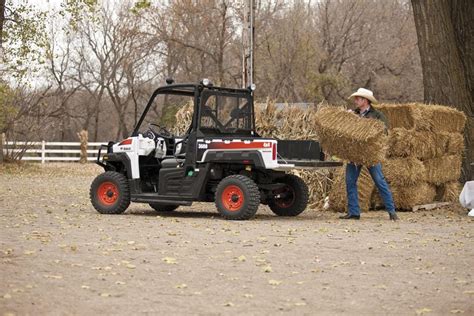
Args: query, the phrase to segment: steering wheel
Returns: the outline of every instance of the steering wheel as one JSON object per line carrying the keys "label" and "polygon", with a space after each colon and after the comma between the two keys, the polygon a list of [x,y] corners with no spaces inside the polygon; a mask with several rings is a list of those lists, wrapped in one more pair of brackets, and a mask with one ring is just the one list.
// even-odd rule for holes
{"label": "steering wheel", "polygon": [[[149,128],[155,135],[160,136],[166,138],[172,138],[175,136],[165,128],[160,126],[160,125],[153,123],[149,123]],[[154,126],[158,128],[158,132],[153,129],[152,126]]]}

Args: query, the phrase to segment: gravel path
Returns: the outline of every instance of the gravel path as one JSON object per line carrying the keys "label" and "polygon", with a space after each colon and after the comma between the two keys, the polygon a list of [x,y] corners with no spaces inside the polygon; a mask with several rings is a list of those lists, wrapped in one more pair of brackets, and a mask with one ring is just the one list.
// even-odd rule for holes
{"label": "gravel path", "polygon": [[401,222],[392,223],[385,212],[365,213],[360,221],[342,221],[337,219],[338,214],[309,209],[297,218],[278,218],[264,206],[253,221],[226,221],[219,217],[213,204],[197,203],[190,207],[182,207],[171,214],[158,214],[145,204],[133,204],[124,215],[101,215],[94,210],[88,200],[89,185],[100,169],[94,165],[48,164],[44,166],[0,167],[0,315],[83,314],[153,314],[162,313],[185,314],[312,314],[421,315],[474,314],[474,220],[466,216],[467,212],[457,207],[414,213],[400,213]]}

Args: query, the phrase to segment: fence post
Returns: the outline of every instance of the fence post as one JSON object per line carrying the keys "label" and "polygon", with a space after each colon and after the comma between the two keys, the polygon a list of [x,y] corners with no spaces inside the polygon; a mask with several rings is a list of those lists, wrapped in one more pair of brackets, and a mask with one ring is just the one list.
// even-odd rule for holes
{"label": "fence post", "polygon": [[80,141],[80,151],[81,149],[80,158],[80,163],[85,164],[83,163],[87,163],[88,160],[87,159],[88,155],[87,151],[88,143],[88,131],[86,130],[81,130],[81,131],[77,133],[77,135]]}
{"label": "fence post", "polygon": [[41,163],[44,164],[45,162],[45,151],[46,143],[43,139],[42,143],[41,156]]}
{"label": "fence post", "polygon": [[4,145],[5,139],[5,135],[6,134],[2,133],[0,135],[0,163],[3,163],[4,161],[4,149],[6,146]]}

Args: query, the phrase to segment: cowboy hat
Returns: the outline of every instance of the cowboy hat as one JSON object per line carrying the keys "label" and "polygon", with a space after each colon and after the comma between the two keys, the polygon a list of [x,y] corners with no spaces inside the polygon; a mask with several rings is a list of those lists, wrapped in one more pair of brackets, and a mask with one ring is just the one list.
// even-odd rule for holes
{"label": "cowboy hat", "polygon": [[351,99],[357,96],[365,98],[369,100],[370,102],[375,104],[379,102],[375,99],[375,98],[372,91],[364,88],[359,88],[358,90],[349,97],[349,99]]}

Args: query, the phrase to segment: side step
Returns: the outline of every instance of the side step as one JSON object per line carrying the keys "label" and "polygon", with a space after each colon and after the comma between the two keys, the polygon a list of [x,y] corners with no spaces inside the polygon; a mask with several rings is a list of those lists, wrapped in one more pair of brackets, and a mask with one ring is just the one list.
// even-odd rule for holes
{"label": "side step", "polygon": [[142,193],[140,194],[132,194],[131,197],[131,201],[133,202],[148,203],[160,203],[174,205],[179,205],[188,206],[192,205],[192,199],[180,196],[161,196],[154,193]]}

